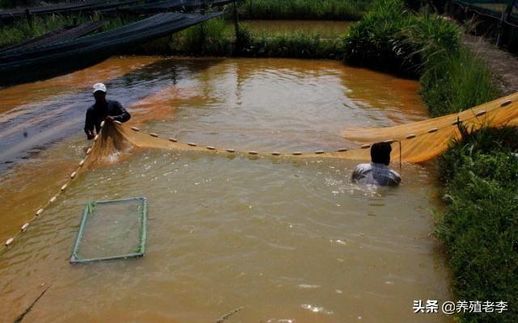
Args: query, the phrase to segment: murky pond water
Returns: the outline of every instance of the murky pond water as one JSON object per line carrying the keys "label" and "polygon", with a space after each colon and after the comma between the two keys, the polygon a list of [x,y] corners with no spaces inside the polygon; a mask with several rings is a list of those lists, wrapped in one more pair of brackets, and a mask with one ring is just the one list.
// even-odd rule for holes
{"label": "murky pond water", "polygon": [[240,22],[254,34],[283,34],[297,32],[314,35],[317,34],[324,38],[335,38],[346,33],[348,28],[353,23],[345,21],[319,21],[297,20],[245,20]]}
{"label": "murky pond water", "polygon": [[[229,318],[230,322],[341,322],[362,320],[367,322],[444,321],[443,315],[413,315],[413,299],[449,299],[448,277],[435,241],[428,235],[433,229],[431,211],[437,207],[433,167],[404,166],[403,183],[400,188],[373,190],[351,184],[350,173],[356,163],[349,161],[223,157],[197,152],[171,152],[134,149],[130,155],[117,162],[83,172],[66,193],[33,224],[0,259],[0,320],[14,320],[47,286],[51,286],[26,317],[28,321],[112,321],[117,320],[199,322],[213,322],[234,309],[241,309]],[[339,133],[348,126],[369,125],[391,125],[426,118],[425,110],[417,94],[417,83],[327,61],[228,59],[147,59],[108,81],[110,97],[120,100],[134,115],[130,123],[144,129],[188,141],[246,149],[308,149],[340,147],[344,143]],[[87,83],[73,91],[16,103],[15,97],[0,116],[21,129],[33,129],[38,135],[17,138],[18,130],[1,138],[9,140],[10,156],[0,156],[17,162],[4,167],[0,189],[2,196],[0,238],[5,239],[30,217],[32,212],[56,190],[82,155],[86,142],[81,131],[85,109],[91,100]],[[122,198],[143,195],[149,200],[148,246],[144,259],[73,266],[67,263],[85,202],[90,200]],[[89,70],[89,79],[105,80],[104,68],[128,65],[128,58],[117,58]],[[47,147],[23,162],[19,161],[32,146]],[[19,111],[42,116],[35,122],[20,117]]]}

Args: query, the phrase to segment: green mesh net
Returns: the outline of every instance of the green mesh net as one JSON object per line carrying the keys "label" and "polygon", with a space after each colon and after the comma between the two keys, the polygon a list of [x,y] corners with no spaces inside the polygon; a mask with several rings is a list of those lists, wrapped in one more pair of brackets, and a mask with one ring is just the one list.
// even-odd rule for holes
{"label": "green mesh net", "polygon": [[89,202],[84,209],[83,215],[70,261],[72,263],[81,263],[106,260],[123,259],[144,256],[146,236],[147,206],[147,202],[145,198],[131,198],[119,200]]}

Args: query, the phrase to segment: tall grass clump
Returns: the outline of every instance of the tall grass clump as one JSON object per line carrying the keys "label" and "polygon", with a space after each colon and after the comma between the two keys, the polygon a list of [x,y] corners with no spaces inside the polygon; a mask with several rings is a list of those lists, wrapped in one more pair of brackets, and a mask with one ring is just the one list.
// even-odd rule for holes
{"label": "tall grass clump", "polygon": [[407,30],[414,22],[415,18],[404,5],[402,1],[398,0],[386,0],[373,3],[372,8],[363,19],[350,28],[345,40],[345,45],[344,58],[347,63],[353,65],[367,66],[373,68],[384,71],[397,73],[414,77],[417,73],[417,69],[420,64],[419,57],[412,54],[418,50],[415,45],[407,41],[403,31]]}
{"label": "tall grass clump", "polygon": [[177,54],[198,55],[225,55],[229,53],[231,45],[232,39],[231,31],[227,28],[227,24],[223,19],[219,18],[220,19],[212,19],[179,32],[172,35],[170,41],[169,45],[172,52]]}
{"label": "tall grass clump", "polygon": [[422,89],[422,95],[429,107],[430,112],[433,116],[437,116],[464,110],[482,103],[490,101],[498,97],[499,91],[492,80],[492,76],[490,71],[486,64],[478,57],[466,48],[462,47],[459,52],[448,56],[444,61],[425,71],[421,77]]}
{"label": "tall grass clump", "polygon": [[322,0],[318,1],[310,0],[247,0],[239,7],[239,14],[242,19],[306,19],[345,20],[359,20],[368,7],[372,0]]}
{"label": "tall grass clump", "polygon": [[422,94],[429,107],[431,114],[437,116],[460,111],[491,100],[497,97],[499,93],[492,80],[491,72],[485,63],[467,48],[462,45],[460,37],[461,31],[457,25],[436,15],[424,13],[416,18],[411,26],[403,32],[407,40],[419,49],[417,53],[420,57],[421,62],[420,73],[420,81],[423,86]]}

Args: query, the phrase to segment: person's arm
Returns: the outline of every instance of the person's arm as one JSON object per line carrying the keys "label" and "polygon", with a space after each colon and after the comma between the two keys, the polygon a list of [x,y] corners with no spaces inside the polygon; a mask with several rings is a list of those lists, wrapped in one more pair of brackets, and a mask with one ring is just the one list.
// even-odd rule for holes
{"label": "person's arm", "polygon": [[94,138],[94,126],[95,124],[93,112],[91,109],[88,109],[86,113],[85,123],[84,130],[87,136],[88,141],[89,140]]}
{"label": "person's arm", "polygon": [[125,122],[129,120],[130,120],[131,116],[127,111],[119,102],[115,101],[115,107],[114,111],[115,115],[111,116],[111,118],[110,119],[121,122]]}

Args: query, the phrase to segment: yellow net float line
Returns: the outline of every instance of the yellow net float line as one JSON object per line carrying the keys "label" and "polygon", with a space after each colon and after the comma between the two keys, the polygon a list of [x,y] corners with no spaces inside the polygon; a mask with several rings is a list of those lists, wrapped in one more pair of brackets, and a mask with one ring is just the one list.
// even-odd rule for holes
{"label": "yellow net float line", "polygon": [[[518,99],[518,92],[510,96],[498,99],[480,106],[458,113],[407,125],[402,125],[402,127],[410,129],[423,129],[419,126],[423,123],[427,124],[432,122],[444,125],[428,128],[428,130],[408,132],[398,138],[389,139],[377,138],[371,135],[371,143],[364,143],[357,148],[361,151],[371,147],[372,143],[383,141],[392,143],[397,142],[401,143],[404,140],[411,140],[415,141],[416,138],[433,134],[438,134],[442,130],[452,127],[456,127],[464,123],[468,124],[475,119],[482,116],[487,116],[494,112],[498,113],[498,108],[506,108],[514,103],[513,99]],[[50,199],[46,206],[37,210],[34,219],[42,214],[47,207],[56,200],[59,194],[66,189],[68,185],[77,175],[80,169],[84,165],[86,158],[91,154],[92,149],[99,138],[99,134],[97,134],[91,147],[87,149],[85,157],[80,161],[79,166],[71,175],[67,183],[61,187],[61,191]],[[339,148],[338,150],[327,152],[323,150],[318,150],[312,153],[292,152],[291,156],[306,156],[339,153],[345,153],[352,150],[348,148]],[[510,109],[505,117],[499,116],[500,123],[506,120],[514,124],[518,124],[518,109],[515,111]],[[381,128],[363,129],[363,131],[375,132],[377,136]],[[14,242],[14,236],[5,242],[5,246],[8,247]],[[243,152],[238,152],[233,149],[229,148],[224,150],[228,153],[235,153],[246,154]],[[290,155],[274,151],[268,154],[274,156]],[[196,143],[189,142],[184,145],[201,149]],[[268,153],[260,153],[256,151],[249,151],[247,155],[259,155]],[[182,145],[176,138],[169,138],[170,142]],[[218,151],[214,146],[206,146],[205,150]],[[443,123],[443,121],[453,117],[457,118],[452,122]],[[159,138],[159,134],[154,133],[147,134],[155,138]],[[130,128],[135,132],[141,132],[140,128],[134,127]],[[118,126],[123,124],[115,120],[114,124]],[[392,131],[393,128],[401,128],[401,126],[397,126],[387,130]],[[25,232],[28,227],[27,225],[21,232]],[[104,121],[101,125],[101,131],[104,126]],[[482,126],[482,122],[478,126]],[[384,137],[392,137],[387,135]],[[429,145],[425,145],[427,149]]]}
{"label": "yellow net float line", "polygon": [[[512,96],[502,98],[462,112],[440,117],[388,128],[374,128],[366,129],[369,134],[365,138],[372,138],[363,142],[352,139],[354,146],[335,150],[316,150],[312,152],[281,152],[237,151],[232,148],[218,148],[209,145],[205,146],[190,142],[184,143],[173,137],[169,138],[171,145],[158,141],[149,141],[137,134],[128,133],[122,127],[117,130],[121,136],[137,147],[142,147],[177,150],[211,151],[217,153],[225,152],[233,154],[240,154],[244,156],[294,156],[306,158],[316,156],[324,158],[336,158],[362,160],[367,160],[371,157],[366,152],[375,142],[399,143],[399,152],[393,151],[393,159],[412,163],[425,161],[438,155],[447,148],[450,140],[459,137],[461,124],[469,128],[478,129],[484,121],[491,125],[502,125],[503,120],[516,118],[516,124],[518,124],[518,109],[514,109],[514,97],[518,98],[518,93]],[[161,135],[154,133],[149,134],[135,127],[130,127],[133,131],[142,133],[160,140]],[[512,107],[507,111],[498,113],[500,107]],[[497,120],[490,119],[496,115]],[[362,141],[362,136],[357,137]],[[483,116],[485,119],[477,119]],[[393,128],[398,130],[393,132]]]}
{"label": "yellow net float line", "polygon": [[[34,214],[33,218],[21,226],[20,231],[12,237],[7,239],[4,244],[4,251],[13,245],[16,239],[19,234],[27,232],[30,225],[36,218],[40,217],[49,206],[57,201],[59,195],[67,189],[71,182],[77,175],[79,171],[84,165],[88,157],[91,153],[96,142],[98,141],[99,135],[104,127],[105,123],[104,120],[101,125],[100,133],[95,136],[93,144],[88,148],[84,156],[78,164],[77,169],[71,173],[66,183],[61,186],[59,192],[50,198],[48,202],[42,207],[37,210]],[[114,122],[116,123],[121,124],[120,122]]]}
{"label": "yellow net float line", "polygon": [[13,237],[8,239],[7,239],[5,243],[5,246],[8,247],[14,242],[15,238]]}
{"label": "yellow net float line", "polygon": [[[233,148],[218,148],[214,146],[209,145],[205,146],[192,142],[183,143],[175,137],[170,137],[166,140],[176,144],[183,145],[195,148],[198,148],[194,150],[202,150],[214,152],[225,152],[233,154],[235,153],[244,155],[255,156],[263,155],[280,156],[301,156],[320,155],[328,153],[339,152],[345,152],[351,150],[348,148],[341,148],[335,151],[316,150],[311,152],[304,152],[298,151],[281,153],[276,151],[268,153],[269,152],[260,152],[255,150],[245,151],[238,151]],[[154,132],[147,132],[141,129],[134,127],[128,128],[141,134],[150,136],[150,137],[159,139],[163,136]],[[362,145],[362,149],[370,148],[370,144]],[[150,147],[154,147],[157,145],[153,145]],[[177,146],[181,150],[181,146]]]}

